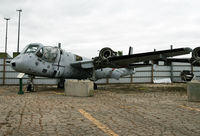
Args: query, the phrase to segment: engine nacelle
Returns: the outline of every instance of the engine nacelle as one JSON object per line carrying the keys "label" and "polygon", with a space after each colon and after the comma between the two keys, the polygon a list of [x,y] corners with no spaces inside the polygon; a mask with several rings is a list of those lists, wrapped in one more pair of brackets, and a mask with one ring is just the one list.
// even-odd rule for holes
{"label": "engine nacelle", "polygon": [[200,47],[196,47],[192,52],[192,57],[191,61],[192,59],[192,64],[195,65],[196,65],[200,66]]}
{"label": "engine nacelle", "polygon": [[101,49],[99,53],[99,57],[103,59],[106,59],[110,57],[115,56],[118,54],[111,49],[111,48],[106,47],[102,49]]}
{"label": "engine nacelle", "polygon": [[196,59],[200,60],[200,47],[196,47],[192,52],[192,57]]}
{"label": "engine nacelle", "polygon": [[96,79],[109,78],[113,78],[117,80],[119,80],[120,77],[126,76],[132,74],[136,73],[135,72],[135,70],[133,69],[122,68],[116,69],[109,68],[105,68],[103,69],[99,69],[95,71]]}

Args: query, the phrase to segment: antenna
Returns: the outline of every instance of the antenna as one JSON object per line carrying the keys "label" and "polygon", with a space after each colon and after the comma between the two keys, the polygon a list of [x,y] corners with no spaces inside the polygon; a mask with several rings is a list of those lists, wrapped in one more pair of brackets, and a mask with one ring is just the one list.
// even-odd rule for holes
{"label": "antenna", "polygon": [[61,48],[61,43],[58,43],[58,48]]}
{"label": "antenna", "polygon": [[133,47],[130,46],[129,48],[129,52],[128,55],[134,54],[133,53]]}

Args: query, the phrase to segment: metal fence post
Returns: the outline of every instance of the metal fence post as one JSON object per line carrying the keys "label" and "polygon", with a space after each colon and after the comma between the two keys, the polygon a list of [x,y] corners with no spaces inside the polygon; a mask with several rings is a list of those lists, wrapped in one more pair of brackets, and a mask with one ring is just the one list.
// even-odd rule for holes
{"label": "metal fence post", "polygon": [[7,59],[3,58],[3,76],[2,81],[3,79],[3,85],[5,85],[5,78],[6,66],[6,60]]}
{"label": "metal fence post", "polygon": [[133,83],[133,74],[131,74],[130,76],[131,80],[130,78],[130,83]]}
{"label": "metal fence post", "polygon": [[154,68],[152,63],[151,68],[151,83],[153,83],[154,75]]}
{"label": "metal fence post", "polygon": [[[171,74],[170,77],[171,79],[172,84],[173,82],[173,62],[171,62],[170,70]],[[173,49],[173,45],[171,45],[170,47],[171,51]]]}
{"label": "metal fence post", "polygon": [[106,84],[109,84],[109,78],[106,78]]}
{"label": "metal fence post", "polygon": [[173,82],[173,62],[171,62],[170,71],[171,75],[170,76],[172,84]]}
{"label": "metal fence post", "polygon": [[191,63],[191,71],[193,74],[194,70],[193,65]]}

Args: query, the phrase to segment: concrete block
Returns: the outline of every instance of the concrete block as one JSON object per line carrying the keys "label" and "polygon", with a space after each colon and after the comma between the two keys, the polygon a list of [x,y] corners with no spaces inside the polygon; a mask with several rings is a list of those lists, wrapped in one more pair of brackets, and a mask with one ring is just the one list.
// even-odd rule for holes
{"label": "concrete block", "polygon": [[65,82],[65,95],[70,96],[78,96],[82,97],[80,96],[84,97],[93,96],[94,91],[93,88],[93,82],[89,80],[68,80],[66,81]]}
{"label": "concrete block", "polygon": [[198,81],[190,81],[192,82],[188,82],[187,85],[187,91],[188,101],[199,102],[200,102],[200,82]]}

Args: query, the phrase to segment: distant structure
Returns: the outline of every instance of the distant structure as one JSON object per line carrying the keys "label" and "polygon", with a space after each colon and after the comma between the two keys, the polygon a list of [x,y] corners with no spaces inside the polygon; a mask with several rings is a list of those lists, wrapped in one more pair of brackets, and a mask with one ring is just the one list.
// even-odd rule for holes
{"label": "distant structure", "polygon": [[5,43],[5,53],[7,53],[7,41],[8,37],[7,39],[8,31],[8,20],[9,22],[10,18],[5,18],[7,17],[3,18],[6,20],[6,30]]}
{"label": "distant structure", "polygon": [[18,9],[15,11],[19,12],[19,16],[18,27],[18,35],[17,48],[17,53],[19,53],[19,48],[20,34],[20,18],[22,10],[23,9]]}

